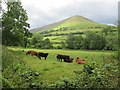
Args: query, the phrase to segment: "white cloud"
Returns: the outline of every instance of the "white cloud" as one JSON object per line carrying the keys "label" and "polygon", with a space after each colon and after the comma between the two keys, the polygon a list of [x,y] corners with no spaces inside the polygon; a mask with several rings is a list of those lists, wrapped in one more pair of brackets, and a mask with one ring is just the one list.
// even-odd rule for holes
{"label": "white cloud", "polygon": [[87,17],[100,23],[114,23],[117,18],[117,12],[118,12],[117,8],[117,4],[119,0],[87,0],[22,0],[22,3],[24,7],[27,11],[29,17],[29,21],[31,25],[31,28],[39,27],[45,25],[59,21],[74,15],[81,15]]}

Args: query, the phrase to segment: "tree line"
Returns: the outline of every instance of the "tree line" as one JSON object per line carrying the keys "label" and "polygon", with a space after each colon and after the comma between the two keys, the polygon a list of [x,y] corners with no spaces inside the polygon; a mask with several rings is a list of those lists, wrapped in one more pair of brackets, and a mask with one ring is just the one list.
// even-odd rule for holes
{"label": "tree line", "polygon": [[65,47],[69,49],[80,49],[95,50],[117,50],[118,46],[118,38],[117,40],[118,36],[119,35],[113,35],[115,36],[109,35],[103,35],[104,33],[99,34],[101,33],[99,33],[89,32],[85,34],[84,37],[81,35],[75,36],[77,35],[69,34],[66,40],[64,45],[66,45]]}

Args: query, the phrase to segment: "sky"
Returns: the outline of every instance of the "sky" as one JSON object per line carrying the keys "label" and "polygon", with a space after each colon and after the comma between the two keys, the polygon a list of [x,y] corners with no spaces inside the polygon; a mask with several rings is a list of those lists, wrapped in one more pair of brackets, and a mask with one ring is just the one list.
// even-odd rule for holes
{"label": "sky", "polygon": [[118,1],[120,0],[21,0],[23,7],[26,11],[28,15],[28,22],[30,23],[31,29],[36,28],[57,22],[63,20],[72,16],[78,15],[83,16],[94,21],[98,23],[107,24],[116,24],[116,23],[118,19]]}

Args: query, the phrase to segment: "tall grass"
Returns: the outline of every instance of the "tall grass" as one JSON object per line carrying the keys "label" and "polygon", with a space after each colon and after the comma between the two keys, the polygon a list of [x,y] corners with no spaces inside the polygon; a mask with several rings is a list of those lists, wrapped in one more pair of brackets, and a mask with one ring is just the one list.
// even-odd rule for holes
{"label": "tall grass", "polygon": [[[57,88],[55,87],[62,88],[71,88],[69,87],[75,88],[79,88],[84,87],[82,88],[89,87],[101,87],[103,86],[99,83],[105,83],[104,87],[117,87],[118,75],[117,62],[118,61],[114,60],[114,53],[112,52],[89,51],[69,50],[59,50],[39,49],[35,49],[15,47],[9,47],[8,46],[9,50],[5,47],[4,49],[3,47],[3,86],[6,87],[29,87],[34,88],[32,87],[43,88]],[[47,60],[43,60],[45,59],[43,57],[40,61],[39,58],[34,56],[26,55],[26,51],[28,51],[29,50],[34,50],[40,52],[48,52],[49,54]],[[74,62],[73,63],[69,63],[57,61],[56,56],[57,53],[66,54],[66,55],[70,55],[70,57],[74,58]],[[95,63],[93,74],[87,75],[87,72],[84,72],[84,66],[87,65],[93,65],[91,64]],[[83,65],[76,64],[75,59],[78,56],[85,59],[87,64]],[[97,77],[100,77],[101,82],[97,82]],[[84,77],[85,75],[89,76],[89,78]],[[113,82],[113,83],[110,82],[112,78]],[[108,80],[109,82],[105,81]],[[21,51],[24,50],[24,52]]]}

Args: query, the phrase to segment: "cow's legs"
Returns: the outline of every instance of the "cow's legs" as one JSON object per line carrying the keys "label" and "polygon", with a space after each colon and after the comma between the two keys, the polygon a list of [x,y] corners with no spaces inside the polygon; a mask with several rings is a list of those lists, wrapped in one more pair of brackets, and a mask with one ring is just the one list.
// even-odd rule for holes
{"label": "cow's legs", "polygon": [[41,57],[39,56],[38,57],[41,61]]}
{"label": "cow's legs", "polygon": [[46,56],[45,59],[46,61]]}

